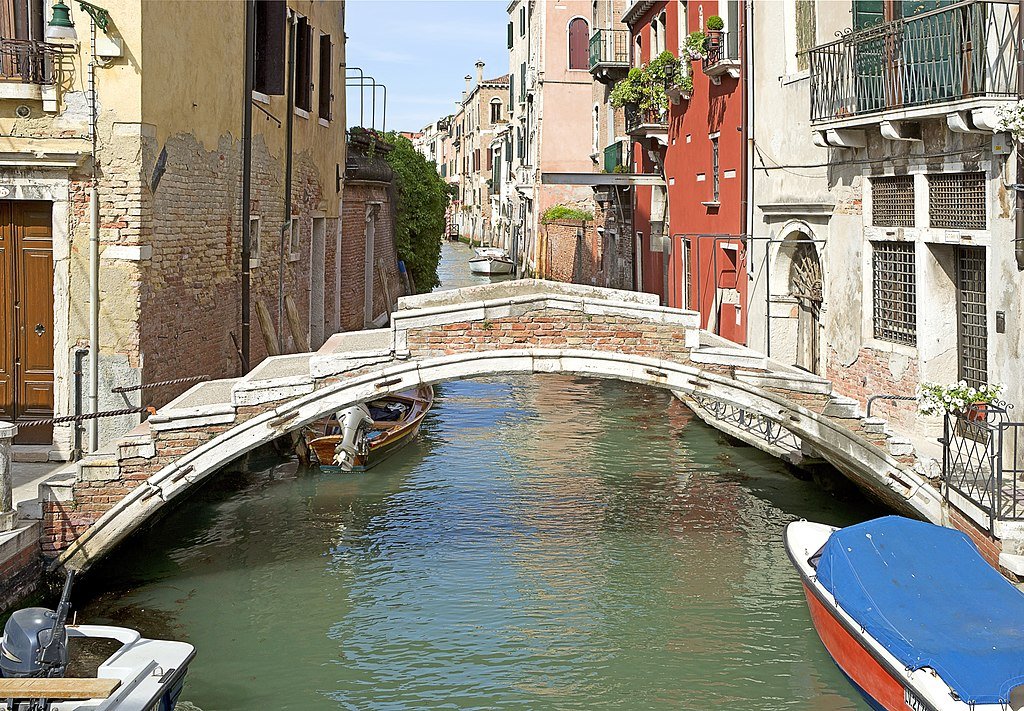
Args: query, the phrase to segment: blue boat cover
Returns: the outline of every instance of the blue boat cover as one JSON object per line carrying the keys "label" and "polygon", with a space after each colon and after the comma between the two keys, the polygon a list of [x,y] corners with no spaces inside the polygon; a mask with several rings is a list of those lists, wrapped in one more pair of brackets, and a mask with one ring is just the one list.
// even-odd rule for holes
{"label": "blue boat cover", "polygon": [[964,702],[979,704],[1008,702],[1011,689],[1024,682],[1024,595],[983,560],[970,538],[958,531],[891,515],[836,531],[825,544],[817,569],[818,580],[855,621],[909,669],[932,667]]}

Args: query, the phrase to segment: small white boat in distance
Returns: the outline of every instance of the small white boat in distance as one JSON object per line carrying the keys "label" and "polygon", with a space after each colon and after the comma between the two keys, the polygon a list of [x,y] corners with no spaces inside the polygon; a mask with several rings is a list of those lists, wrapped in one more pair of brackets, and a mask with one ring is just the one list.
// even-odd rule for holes
{"label": "small white boat in distance", "polygon": [[477,255],[469,260],[471,273],[485,275],[506,275],[512,273],[514,265],[506,250],[498,247],[479,247],[474,250]]}

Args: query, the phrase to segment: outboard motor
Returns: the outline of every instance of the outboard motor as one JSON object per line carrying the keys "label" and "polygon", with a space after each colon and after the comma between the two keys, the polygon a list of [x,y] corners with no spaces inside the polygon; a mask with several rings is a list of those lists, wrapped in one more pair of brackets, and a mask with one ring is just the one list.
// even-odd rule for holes
{"label": "outboard motor", "polygon": [[344,471],[351,471],[355,464],[356,455],[365,454],[367,450],[365,434],[374,421],[367,407],[361,403],[338,413],[337,417],[340,427],[342,437],[335,449],[334,463]]}
{"label": "outboard motor", "polygon": [[75,571],[68,571],[61,599],[56,611],[37,607],[18,610],[11,615],[4,628],[4,633],[0,643],[0,677],[14,678],[35,677],[62,677],[68,664],[66,620],[70,609],[70,592]]}

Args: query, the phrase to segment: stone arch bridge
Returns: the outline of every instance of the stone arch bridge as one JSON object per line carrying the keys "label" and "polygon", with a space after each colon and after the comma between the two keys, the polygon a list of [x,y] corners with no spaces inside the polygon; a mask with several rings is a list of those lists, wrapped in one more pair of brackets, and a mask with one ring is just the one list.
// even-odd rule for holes
{"label": "stone arch bridge", "polygon": [[833,395],[828,380],[770,361],[759,354],[699,330],[697,313],[662,307],[653,295],[534,280],[522,280],[402,298],[387,329],[336,334],[318,352],[269,358],[243,378],[206,382],[189,389],[104,453],[89,456],[74,471],[41,486],[42,550],[52,566],[88,567],[162,509],[239,456],[344,407],[415,386],[486,375],[564,373],[643,383],[673,391],[704,419],[728,433],[796,464],[809,458],[825,460],[897,510],[938,522],[944,519],[944,507],[935,484],[914,470],[913,452],[857,413],[857,402]]}

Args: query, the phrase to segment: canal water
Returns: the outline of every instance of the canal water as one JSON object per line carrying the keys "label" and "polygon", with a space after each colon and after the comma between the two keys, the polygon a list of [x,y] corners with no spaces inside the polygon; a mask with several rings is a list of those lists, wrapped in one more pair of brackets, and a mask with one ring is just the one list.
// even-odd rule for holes
{"label": "canal water", "polygon": [[[829,659],[810,625],[800,586],[780,542],[784,524],[799,517],[845,525],[881,514],[864,503],[838,501],[755,449],[734,446],[662,391],[634,385],[551,375],[484,379],[443,384],[418,440],[369,473],[327,474],[279,458],[253,463],[247,473],[225,475],[126,545],[91,575],[79,620],[133,626],[148,636],[187,640],[198,648],[182,698],[203,711],[269,709],[531,709],[850,710],[866,708]],[[446,245],[443,287],[456,286],[468,249]]]}

